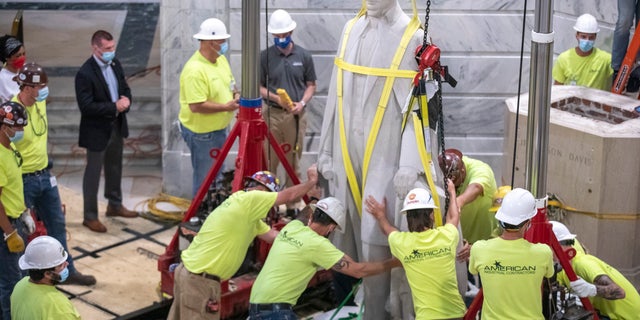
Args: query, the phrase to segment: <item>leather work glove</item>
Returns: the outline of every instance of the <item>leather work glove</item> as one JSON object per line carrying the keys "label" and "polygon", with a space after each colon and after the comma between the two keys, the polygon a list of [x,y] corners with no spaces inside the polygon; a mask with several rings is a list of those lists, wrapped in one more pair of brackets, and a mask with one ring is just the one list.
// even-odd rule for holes
{"label": "leather work glove", "polygon": [[570,282],[571,288],[572,291],[581,298],[590,297],[596,296],[597,292],[596,286],[580,278],[578,278],[578,280]]}
{"label": "leather work glove", "polygon": [[7,235],[6,233],[4,236],[4,240],[6,243],[8,248],[11,253],[16,253],[23,252],[25,248],[25,244],[23,239],[21,237],[17,232],[18,231],[14,229],[11,233]]}
{"label": "leather work glove", "polygon": [[320,172],[325,179],[330,181],[334,179],[335,173],[331,163],[332,161],[331,157],[323,154],[319,155],[317,167],[318,167],[318,172]]}
{"label": "leather work glove", "polygon": [[26,227],[28,235],[30,235],[34,233],[36,228],[36,226],[32,216],[31,215],[30,210],[26,210],[21,214],[20,218]]}
{"label": "leather work glove", "polygon": [[415,169],[411,167],[404,166],[399,168],[395,175],[393,180],[396,193],[399,199],[404,199],[408,192],[413,189],[417,180],[418,175]]}

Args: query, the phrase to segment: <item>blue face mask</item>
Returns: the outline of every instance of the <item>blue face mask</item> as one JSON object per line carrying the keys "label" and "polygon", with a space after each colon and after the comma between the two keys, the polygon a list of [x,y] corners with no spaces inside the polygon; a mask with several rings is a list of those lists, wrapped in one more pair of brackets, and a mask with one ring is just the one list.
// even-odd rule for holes
{"label": "blue face mask", "polygon": [[283,49],[284,49],[290,44],[291,40],[291,36],[288,36],[284,38],[274,37],[274,41],[275,45]]}
{"label": "blue face mask", "polygon": [[225,42],[220,45],[220,51],[219,49],[218,54],[222,56],[223,55],[227,53],[229,48],[228,42]]}
{"label": "blue face mask", "polygon": [[47,86],[44,87],[38,90],[38,96],[36,97],[36,101],[40,102],[45,100],[48,96],[49,94],[49,90]]}
{"label": "blue face mask", "polygon": [[593,48],[594,44],[595,41],[591,40],[581,39],[579,39],[579,47],[581,51],[586,52],[590,51]]}
{"label": "blue face mask", "polygon": [[9,137],[10,141],[13,143],[15,143],[23,139],[24,135],[24,131],[16,131],[13,137]]}
{"label": "blue face mask", "polygon": [[111,62],[115,57],[115,52],[103,52],[102,55],[102,60],[106,62],[107,63]]}
{"label": "blue face mask", "polygon": [[59,282],[63,283],[62,282],[66,281],[69,275],[69,271],[67,267],[66,266],[60,274],[59,273],[60,278]]}

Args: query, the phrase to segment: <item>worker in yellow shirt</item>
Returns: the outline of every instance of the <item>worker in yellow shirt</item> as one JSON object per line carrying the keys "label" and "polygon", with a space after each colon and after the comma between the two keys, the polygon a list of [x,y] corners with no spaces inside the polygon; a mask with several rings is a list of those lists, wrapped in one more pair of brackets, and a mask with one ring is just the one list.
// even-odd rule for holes
{"label": "worker in yellow shirt", "polygon": [[482,320],[524,319],[533,320],[543,320],[541,287],[543,278],[549,278],[554,275],[553,256],[551,249],[545,244],[533,244],[524,239],[524,235],[531,225],[531,220],[537,213],[536,202],[532,194],[528,191],[517,187],[504,197],[502,204],[495,216],[500,226],[504,231],[499,237],[488,240],[477,241],[472,247],[469,262],[469,271],[473,274],[479,274],[482,281],[484,298],[482,308]]}
{"label": "worker in yellow shirt", "polygon": [[292,309],[318,268],[329,269],[358,278],[375,275],[389,270],[394,267],[400,266],[400,262],[394,258],[387,259],[379,262],[356,262],[349,256],[335,247],[327,238],[336,228],[342,232],[346,222],[346,215],[344,206],[337,198],[329,197],[317,202],[313,207],[313,213],[309,216],[307,226],[299,219],[289,222],[280,232],[276,238],[265,263],[252,288],[250,299],[250,319],[295,319],[296,315]]}
{"label": "worker in yellow shirt", "polygon": [[[624,277],[620,272],[595,256],[587,254],[582,250],[576,250],[576,255],[570,260],[572,268],[580,279],[570,282],[563,270],[556,276],[560,283],[569,288],[580,297],[588,297],[602,319],[638,319],[640,315],[640,295],[631,282]],[[565,225],[559,222],[552,221],[553,231],[564,251],[576,246],[576,235],[571,233]]]}
{"label": "worker in yellow shirt", "polygon": [[[415,313],[415,319],[462,319],[467,309],[458,290],[455,268],[456,250],[459,240],[458,225],[460,214],[455,198],[450,198],[446,222],[444,226],[435,228],[433,211],[436,207],[433,198],[428,190],[420,188],[415,188],[409,192],[405,198],[402,213],[406,214],[409,231],[404,233],[400,231],[388,221],[386,210],[386,199],[381,203],[371,196],[366,199],[366,208],[377,220],[383,233],[387,235],[392,254],[402,262],[411,290]],[[448,180],[447,185],[451,196],[456,192],[452,181]]]}
{"label": "worker in yellow shirt", "polygon": [[22,157],[18,151],[13,147],[13,143],[22,139],[24,127],[27,125],[28,115],[23,106],[17,103],[8,101],[0,105],[0,226],[3,232],[3,241],[0,245],[0,319],[11,320],[10,305],[10,296],[15,285],[22,277],[21,271],[18,264],[18,260],[25,247],[25,241],[27,237],[27,231],[22,216],[29,216],[25,206],[21,173]]}
{"label": "worker in yellow shirt", "polygon": [[306,194],[317,182],[318,175],[316,166],[312,165],[307,171],[308,180],[302,183],[280,191],[279,181],[269,171],[260,171],[245,180],[245,190],[236,191],[208,215],[201,228],[187,249],[181,253],[181,262],[174,271],[174,300],[167,319],[174,320],[186,319],[193,320],[216,320],[220,318],[221,281],[229,279],[238,271],[253,240],[257,237],[271,244],[279,232],[271,228],[263,221],[272,207],[281,205]]}

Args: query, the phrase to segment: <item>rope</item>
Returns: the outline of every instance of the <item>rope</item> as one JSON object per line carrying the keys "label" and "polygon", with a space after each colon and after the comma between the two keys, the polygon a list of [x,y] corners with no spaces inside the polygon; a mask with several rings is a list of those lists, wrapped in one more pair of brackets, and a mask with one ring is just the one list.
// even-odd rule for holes
{"label": "rope", "polygon": [[[161,192],[158,196],[144,200],[135,205],[135,210],[141,212],[141,216],[150,220],[166,223],[180,222],[184,217],[185,212],[187,211],[191,203],[191,200],[186,199],[169,195]],[[174,211],[166,211],[158,208],[158,203],[168,203],[173,205],[179,209]],[[146,210],[137,210],[142,209],[146,208]]]}

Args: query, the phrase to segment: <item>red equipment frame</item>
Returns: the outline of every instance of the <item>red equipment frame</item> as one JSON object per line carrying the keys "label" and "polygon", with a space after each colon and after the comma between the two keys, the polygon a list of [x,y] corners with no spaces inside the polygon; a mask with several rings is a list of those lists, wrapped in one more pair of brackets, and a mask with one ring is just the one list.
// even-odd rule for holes
{"label": "red equipment frame", "polygon": [[[543,243],[549,245],[553,251],[570,281],[576,281],[578,278],[569,261],[576,255],[576,250],[572,248],[564,252],[552,230],[552,226],[547,217],[546,198],[544,202],[544,207],[538,208],[536,216],[532,219],[532,223],[530,228],[525,235],[525,239],[533,243]],[[474,320],[482,306],[483,300],[483,292],[481,288],[466,313],[463,320]],[[588,298],[580,298],[585,309],[592,312],[594,320],[599,320],[597,313]]]}
{"label": "red equipment frame", "polygon": [[633,68],[636,63],[637,54],[640,49],[640,32],[638,32],[640,27],[640,22],[635,30],[636,30],[627,50],[624,58],[617,75],[611,88],[611,92],[619,94],[622,94],[626,87],[629,78],[634,68]]}
{"label": "red equipment frame", "polygon": [[[182,221],[186,222],[196,214],[213,181],[217,175],[236,138],[240,138],[238,153],[235,163],[235,171],[232,186],[232,192],[242,189],[244,178],[267,167],[266,158],[264,154],[264,139],[268,138],[269,143],[276,153],[284,168],[294,184],[301,183],[286,158],[283,149],[277,142],[262,117],[262,98],[248,99],[241,98],[237,120],[222,148],[211,150],[210,155],[214,159],[214,163],[191,203]],[[251,288],[256,276],[241,275],[235,278],[227,280],[221,282],[221,302],[220,315],[222,319],[242,313],[248,309]],[[174,281],[173,272],[169,272],[170,265],[176,262],[178,251],[178,242],[179,234],[177,230],[163,255],[158,259],[158,269],[161,273],[161,292],[173,296],[173,287]],[[270,245],[257,238],[257,256],[260,263],[264,263]],[[331,274],[318,274],[318,280],[322,282]],[[234,289],[230,292],[229,285],[230,280],[234,283]],[[306,195],[303,199],[308,202]]]}

